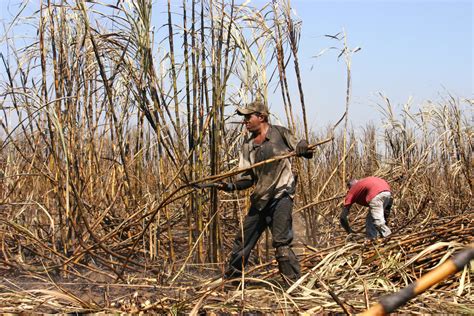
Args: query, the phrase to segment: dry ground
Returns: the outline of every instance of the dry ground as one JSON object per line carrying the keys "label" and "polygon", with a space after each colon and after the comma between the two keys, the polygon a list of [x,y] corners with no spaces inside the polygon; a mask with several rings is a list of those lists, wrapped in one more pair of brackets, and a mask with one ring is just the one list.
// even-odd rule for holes
{"label": "dry ground", "polygon": [[[177,266],[173,272],[158,273],[159,267],[150,266],[149,270],[138,273],[127,272],[122,280],[118,280],[111,274],[87,271],[75,271],[76,277],[59,270],[55,273],[43,274],[40,266],[17,269],[3,264],[0,285],[0,312],[5,313],[35,312],[40,313],[163,313],[172,314],[181,313],[238,314],[242,312],[257,313],[300,313],[311,314],[325,312],[344,312],[343,308],[352,313],[363,311],[381,296],[398,290],[422,275],[474,240],[474,220],[471,214],[439,219],[423,227],[408,227],[390,238],[373,244],[365,242],[363,236],[355,236],[350,240],[342,236],[333,240],[331,246],[323,249],[303,245],[299,254],[303,269],[303,277],[291,288],[283,286],[274,261],[250,267],[243,282],[223,283],[220,279],[222,265],[188,265],[182,270]],[[465,269],[421,295],[399,310],[403,312],[420,313],[472,313],[474,309],[474,289],[472,283],[474,265],[472,261]],[[178,278],[172,282],[179,272]]]}

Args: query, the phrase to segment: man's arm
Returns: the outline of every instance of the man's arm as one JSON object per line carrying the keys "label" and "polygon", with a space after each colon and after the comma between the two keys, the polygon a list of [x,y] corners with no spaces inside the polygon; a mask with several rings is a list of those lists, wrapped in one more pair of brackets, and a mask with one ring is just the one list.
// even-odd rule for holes
{"label": "man's arm", "polygon": [[347,233],[353,233],[353,231],[350,227],[348,220],[348,216],[349,210],[351,206],[349,205],[343,207],[340,216],[340,222],[341,226],[345,229]]}
{"label": "man's arm", "polygon": [[249,188],[253,185],[253,181],[248,179],[242,179],[235,182],[223,182],[218,184],[217,188],[220,190],[226,191],[227,192],[231,192],[237,190],[243,190]]}
{"label": "man's arm", "polygon": [[[254,184],[255,180],[254,174],[252,170],[248,170],[236,176],[236,181],[228,182],[220,182],[217,188],[227,192],[231,192],[237,190],[243,190],[249,188]],[[239,169],[247,168],[251,165],[249,147],[247,139],[242,146],[242,148],[239,154]]]}
{"label": "man's arm", "polygon": [[303,157],[309,159],[313,157],[313,152],[309,149],[309,145],[307,141],[308,140],[302,139],[299,141],[298,140],[290,130],[286,128],[278,127],[278,129],[280,132],[290,150],[294,150],[295,151],[297,156],[299,157]]}

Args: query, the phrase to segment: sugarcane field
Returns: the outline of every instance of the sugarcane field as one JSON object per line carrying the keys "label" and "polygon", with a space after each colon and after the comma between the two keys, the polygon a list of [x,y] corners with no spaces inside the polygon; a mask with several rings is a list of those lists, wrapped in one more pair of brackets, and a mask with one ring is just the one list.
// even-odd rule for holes
{"label": "sugarcane field", "polygon": [[[33,314],[300,315],[337,314],[385,315],[391,313],[414,314],[474,314],[474,159],[474,120],[472,86],[472,23],[470,43],[470,91],[442,89],[443,82],[428,83],[438,98],[422,100],[409,98],[417,91],[402,91],[406,101],[400,103],[379,90],[392,88],[380,77],[380,86],[372,86],[374,107],[365,114],[362,109],[368,101],[360,96],[362,73],[373,71],[362,66],[373,47],[358,38],[358,28],[332,28],[328,2],[311,1],[163,0],[1,0],[0,63],[0,314]],[[387,70],[409,61],[385,57],[386,69],[378,70],[395,84],[423,81],[413,72],[398,78]],[[303,36],[317,19],[319,36]],[[323,42],[324,49],[314,52],[303,47]],[[337,95],[339,100],[328,105],[323,94]],[[325,88],[332,80],[340,82],[336,92]],[[381,47],[397,40],[379,36]],[[334,1],[350,12],[354,3]],[[473,3],[452,1],[469,7],[471,24]],[[325,71],[327,63],[337,64],[337,70]],[[382,4],[366,0],[374,9]],[[310,21],[316,7],[321,13]]]}

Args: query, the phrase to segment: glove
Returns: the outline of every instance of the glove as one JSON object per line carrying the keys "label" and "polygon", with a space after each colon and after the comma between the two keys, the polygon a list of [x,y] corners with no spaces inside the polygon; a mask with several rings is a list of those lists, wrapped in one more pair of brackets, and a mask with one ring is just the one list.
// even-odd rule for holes
{"label": "glove", "polygon": [[343,208],[343,209],[340,215],[340,223],[343,228],[344,228],[347,233],[353,233],[352,229],[350,227],[347,216],[349,211],[347,208]]}
{"label": "glove", "polygon": [[300,140],[296,146],[295,152],[296,150],[296,156],[300,157],[303,156],[307,156],[312,154],[313,153],[309,152],[308,147],[309,146],[307,141],[303,139],[301,140]]}
{"label": "glove", "polygon": [[218,189],[226,192],[230,192],[235,190],[236,189],[235,184],[231,183],[230,183],[223,182],[219,183],[217,187]]}

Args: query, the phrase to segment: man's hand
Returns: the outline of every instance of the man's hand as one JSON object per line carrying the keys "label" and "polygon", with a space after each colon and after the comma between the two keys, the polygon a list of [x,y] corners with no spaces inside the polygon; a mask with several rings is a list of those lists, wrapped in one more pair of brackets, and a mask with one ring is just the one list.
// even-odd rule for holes
{"label": "man's hand", "polygon": [[296,156],[300,157],[302,156],[309,157],[307,156],[312,156],[312,152],[308,150],[309,145],[307,141],[303,139],[299,141],[295,148]]}
{"label": "man's hand", "polygon": [[348,234],[353,233],[353,231],[350,227],[348,220],[348,216],[349,210],[348,208],[344,207],[340,215],[340,222],[341,226],[345,229]]}
{"label": "man's hand", "polygon": [[236,189],[235,184],[232,183],[220,182],[218,183],[217,184],[217,189],[227,192],[230,192],[235,190]]}

